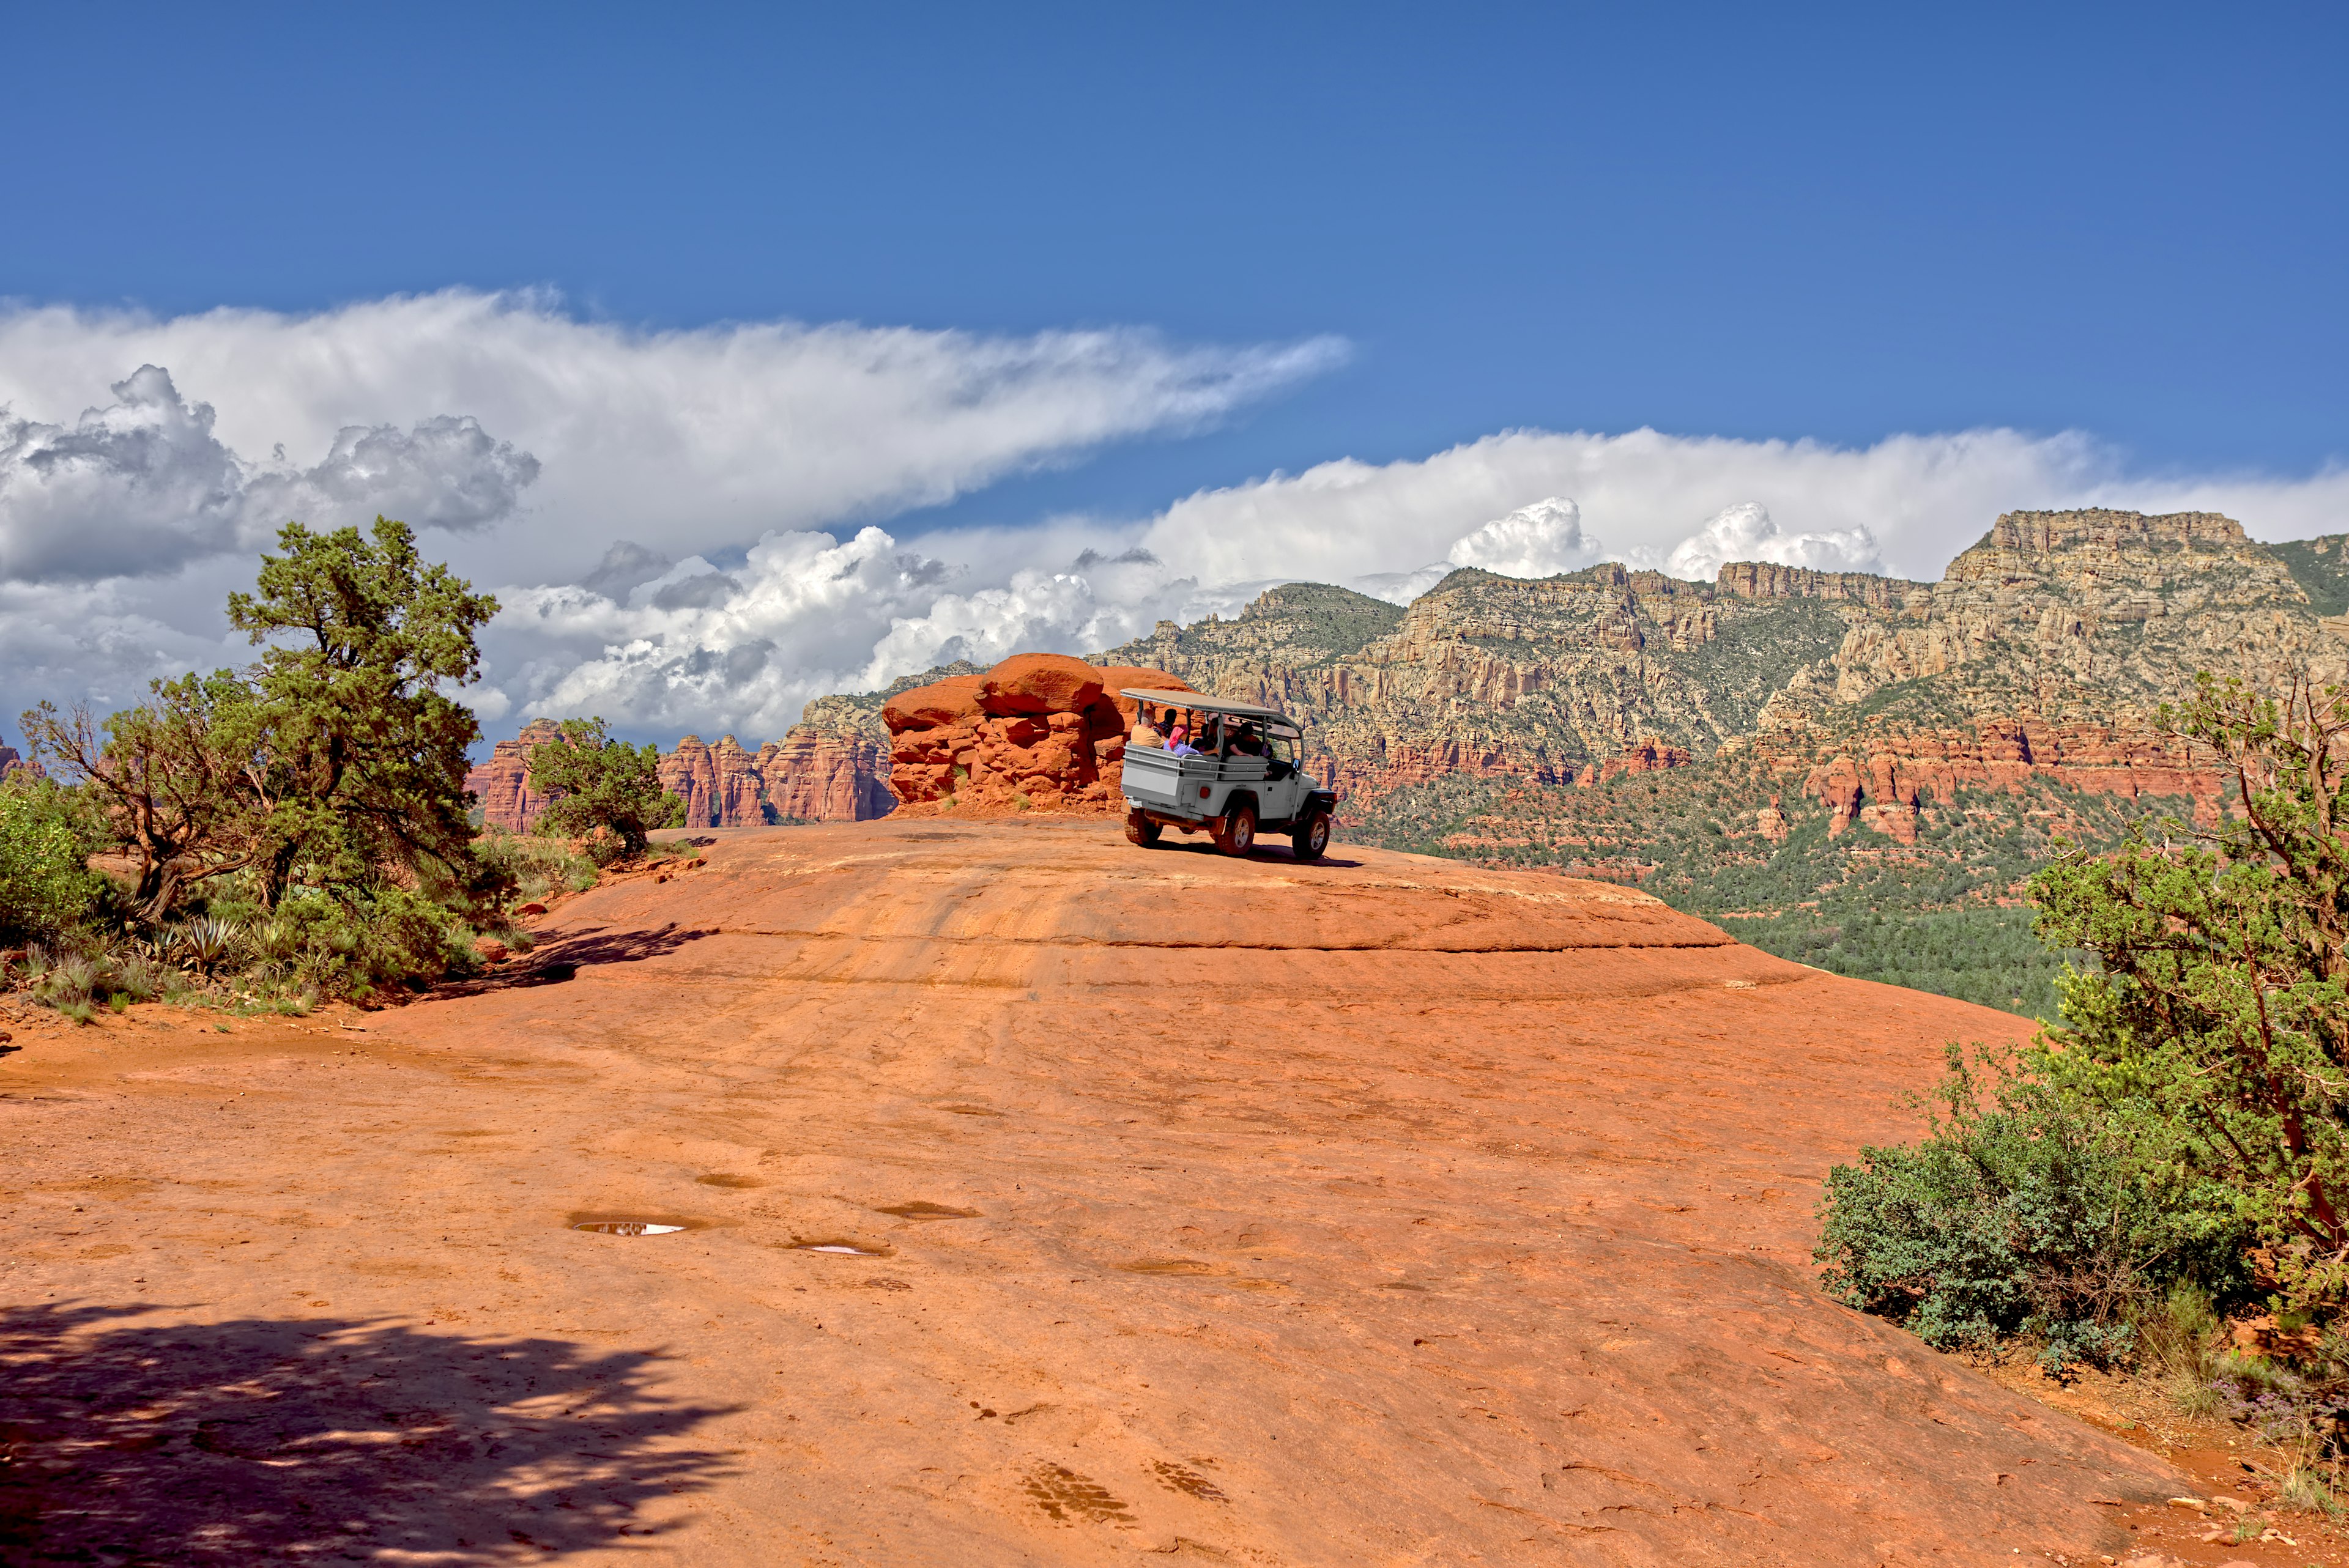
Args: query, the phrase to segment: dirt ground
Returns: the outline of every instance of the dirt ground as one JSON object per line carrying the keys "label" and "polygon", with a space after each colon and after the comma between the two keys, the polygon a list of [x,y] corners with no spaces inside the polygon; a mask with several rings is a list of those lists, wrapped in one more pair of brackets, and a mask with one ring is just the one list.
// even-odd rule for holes
{"label": "dirt ground", "polygon": [[143,1006],[85,1028],[20,1012],[0,1067],[0,1557],[10,1563],[644,1561],[700,1563],[1849,1563],[2092,1562],[2156,1546],[2199,1562],[2332,1562],[2173,1539],[2211,1482],[1821,1297],[1807,1258],[1820,1177],[1860,1145],[1912,1132],[1897,1096],[1936,1077],[1944,1041],[2012,1037],[2018,1019],[1778,962],[1629,890],[1339,846],[1323,865],[1126,845],[1112,824],[927,821],[721,832],[698,869],[622,882],[559,904],[529,958],[399,1010],[237,1021]]}

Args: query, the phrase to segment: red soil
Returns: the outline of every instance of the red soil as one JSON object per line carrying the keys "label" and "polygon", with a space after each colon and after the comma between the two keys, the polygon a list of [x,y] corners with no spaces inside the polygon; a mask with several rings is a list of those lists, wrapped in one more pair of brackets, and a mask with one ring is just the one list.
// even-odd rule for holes
{"label": "red soil", "polygon": [[[2178,1471],[1821,1297],[1807,1258],[1820,1176],[1861,1144],[1913,1131],[1894,1098],[1936,1075],[1943,1041],[2012,1036],[2010,1016],[1780,963],[1628,889],[1337,846],[1324,864],[1131,847],[1101,821],[959,823],[932,820],[722,833],[699,870],[627,881],[559,905],[535,954],[456,994],[384,1015],[233,1024],[142,1009],[92,1028],[22,1025],[0,1071],[0,1181],[9,1210],[0,1555],[12,1563],[132,1548],[154,1561],[241,1563],[285,1553],[429,1563],[618,1559],[706,1563],[1109,1563],[1147,1553],[1264,1564],[2013,1563],[2127,1551],[2116,1514],[2186,1489]],[[605,1218],[677,1222],[678,1234],[621,1237],[571,1228]]]}

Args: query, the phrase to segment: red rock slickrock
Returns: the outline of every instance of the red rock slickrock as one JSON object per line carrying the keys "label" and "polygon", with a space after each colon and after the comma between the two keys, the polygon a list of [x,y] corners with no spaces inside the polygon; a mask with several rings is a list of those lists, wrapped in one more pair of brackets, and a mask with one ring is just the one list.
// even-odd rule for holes
{"label": "red rock slickrock", "polygon": [[1826,1171],[1918,1128],[1899,1097],[1936,1078],[1945,1040],[2013,1040],[2023,1020],[1775,960],[1630,889],[1336,845],[1325,862],[1131,846],[1104,821],[892,818],[876,823],[719,831],[698,870],[607,883],[534,923],[535,950],[439,997],[388,1012],[226,1020],[140,1006],[127,1016],[23,1025],[0,1070],[0,1185],[13,1203],[1,1499],[26,1561],[263,1562],[392,1550],[418,1562],[553,1556],[708,1563],[1359,1563],[1841,1564],[2087,1562],[2129,1551],[2116,1515],[2189,1490],[2179,1471],[1823,1296],[1809,1255]]}
{"label": "red rock slickrock", "polygon": [[494,743],[491,760],[468,771],[464,787],[477,795],[485,823],[518,833],[529,832],[549,799],[532,789],[528,775],[528,756],[539,746],[559,738],[562,732],[554,720],[542,717],[530,722],[516,738]]}
{"label": "red rock slickrock", "polygon": [[1063,655],[1016,655],[981,675],[957,676],[895,695],[881,710],[892,737],[892,789],[906,805],[967,816],[1018,811],[1099,812],[1123,811],[1119,784],[1125,742],[1139,706],[1117,695],[1123,687],[1189,691],[1189,686],[1161,670],[1129,666],[1101,667]]}

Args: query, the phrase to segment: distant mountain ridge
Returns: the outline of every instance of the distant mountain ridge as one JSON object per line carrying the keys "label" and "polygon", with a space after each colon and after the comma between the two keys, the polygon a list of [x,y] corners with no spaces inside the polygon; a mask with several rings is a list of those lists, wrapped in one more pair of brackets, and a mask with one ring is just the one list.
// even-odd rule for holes
{"label": "distant mountain ridge", "polygon": [[[2014,967],[1969,978],[1964,963],[1922,984],[2003,1006],[2046,1006],[2045,967],[2013,903],[2021,879],[2058,838],[2102,843],[2148,812],[2217,810],[2224,780],[2151,727],[2152,710],[2204,670],[2263,683],[2349,680],[2349,534],[2264,545],[2223,515],[2085,510],[2005,513],[1934,583],[1742,561],[1704,583],[1611,563],[1536,581],[1460,568],[1405,608],[1328,583],[1268,589],[1236,616],[1155,629],[1089,662],[1163,668],[1204,692],[1278,704],[1305,725],[1310,768],[1346,796],[1340,828],[1358,839],[1474,859],[1629,879],[1688,909],[1746,922],[1739,934],[1834,965],[1866,920],[1948,917],[1952,953],[2012,949]],[[890,694],[975,668],[957,664],[907,676],[884,691],[819,698],[787,736],[757,750],[688,738],[662,764],[697,826],[875,816],[889,810],[890,740],[879,709]],[[484,802],[521,814],[522,742],[501,743]]]}

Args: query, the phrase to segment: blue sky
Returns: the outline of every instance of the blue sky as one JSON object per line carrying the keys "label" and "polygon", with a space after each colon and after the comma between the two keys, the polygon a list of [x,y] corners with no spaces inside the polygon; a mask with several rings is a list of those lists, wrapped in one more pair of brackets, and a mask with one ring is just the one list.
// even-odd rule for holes
{"label": "blue sky", "polygon": [[1519,424],[1868,440],[1891,430],[2081,427],[2165,459],[2303,466],[2341,453],[2349,344],[2349,96],[2340,89],[2349,29],[2340,7],[968,7],[678,8],[407,6],[18,11],[0,100],[16,154],[0,292],[40,301],[308,308],[400,291],[554,284],[581,311],[665,325],[773,315],[984,329],[1134,322],[1216,341],[1340,333],[1359,346],[1353,367],[1251,420],[1228,451],[1153,461],[1247,469],[1346,453],[1378,460]]}
{"label": "blue sky", "polygon": [[[299,315],[435,290],[557,290],[564,317],[641,332],[781,321],[916,327],[1008,340],[1068,328],[1143,328],[1175,346],[1343,342],[1343,354],[1205,419],[1149,421],[844,518],[886,521],[898,540],[1067,514],[1139,520],[1192,493],[1332,459],[1405,463],[1514,428],[1870,446],[1895,435],[1997,428],[2092,438],[2108,474],[2312,476],[2344,456],[2345,21],[2340,7],[1034,7],[705,8],[400,5],[20,11],[0,65],[0,119],[14,148],[0,293],[23,307],[133,308],[162,320],[233,305]],[[106,394],[59,382],[46,407],[16,379],[17,414],[63,423]],[[368,423],[472,413],[450,404],[343,410]],[[730,571],[758,535],[682,542]],[[236,424],[242,388],[214,379],[191,388]],[[270,437],[248,413],[240,461]]]}

